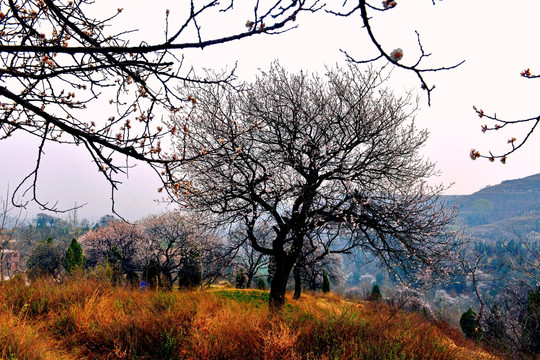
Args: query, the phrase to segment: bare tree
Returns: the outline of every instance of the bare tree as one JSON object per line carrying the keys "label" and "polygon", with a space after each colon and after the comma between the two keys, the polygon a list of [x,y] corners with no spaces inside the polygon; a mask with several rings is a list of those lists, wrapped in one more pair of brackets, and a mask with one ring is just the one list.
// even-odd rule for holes
{"label": "bare tree", "polygon": [[295,281],[295,289],[294,298],[298,299],[301,293],[302,285],[303,284],[310,290],[316,290],[321,289],[323,278],[323,269],[327,272],[331,285],[337,288],[345,283],[345,275],[343,271],[343,262],[342,255],[338,254],[328,254],[321,257],[322,253],[318,252],[313,252],[307,257],[303,257],[301,255],[293,270]]}
{"label": "bare tree", "polygon": [[228,246],[224,238],[219,234],[218,229],[211,225],[213,221],[211,218],[204,218],[195,213],[189,212],[189,219],[187,219],[192,233],[191,245],[197,255],[198,262],[200,273],[200,281],[201,289],[213,283],[219,278],[223,277],[226,272],[230,267],[236,252]]}
{"label": "bare tree", "polygon": [[[426,267],[434,274],[444,274],[444,264],[456,244],[454,236],[444,230],[455,214],[446,212],[436,197],[443,188],[426,186],[426,179],[434,173],[434,166],[419,155],[418,150],[427,139],[427,132],[416,129],[406,100],[397,99],[389,90],[382,88],[380,74],[372,70],[364,71],[352,64],[346,69],[328,70],[324,80],[315,76],[289,74],[275,63],[268,72],[263,72],[255,82],[239,93],[220,85],[196,84],[180,89],[180,96],[187,93],[197,97],[198,103],[175,120],[175,125],[185,130],[179,135],[178,152],[194,159],[185,168],[176,172],[177,181],[171,190],[183,202],[195,209],[215,214],[223,223],[240,223],[246,228],[251,244],[255,250],[273,257],[276,266],[271,285],[270,302],[273,309],[279,309],[284,303],[287,280],[305,245],[306,235],[317,229],[340,236],[329,236],[326,247],[330,253],[346,252],[356,247],[363,247],[378,255],[391,271],[401,267],[403,277],[414,277],[418,269]],[[271,246],[262,246],[254,231],[260,223],[269,223],[274,231]]]}
{"label": "bare tree", "polygon": [[[241,228],[233,229],[231,236],[230,234],[228,247],[229,245],[234,255],[234,265],[241,268],[247,278],[246,287],[250,288],[253,280],[261,270],[268,267],[269,263],[269,256],[255,250],[251,245],[251,243],[246,231]],[[253,230],[254,236],[257,237],[260,244],[265,244],[262,246],[270,246],[270,242],[272,239],[272,229],[265,224],[258,224],[257,228]]]}
{"label": "bare tree", "polygon": [[192,235],[191,231],[182,216],[176,212],[171,212],[151,216],[145,219],[141,223],[146,235],[143,248],[138,250],[144,252],[145,261],[148,266],[148,261],[154,260],[158,267],[160,272],[165,278],[170,286],[178,279],[178,270],[182,265],[182,258],[189,256],[189,242]]}
{"label": "bare tree", "polygon": [[338,285],[342,282],[343,274],[341,270],[342,265],[342,259],[341,255],[334,253],[331,249],[334,242],[339,242],[340,238],[340,231],[329,232],[324,226],[311,232],[306,234],[303,248],[299,256],[293,269],[294,282],[295,284],[294,299],[300,299],[302,288],[302,282],[311,290],[320,289],[322,284],[324,270],[328,273],[332,284]]}
{"label": "bare tree", "polygon": [[183,214],[177,211],[173,211],[157,215],[153,215],[141,221],[145,234],[144,246],[138,251],[144,253],[145,262],[154,260],[169,286],[178,281],[179,274],[185,266],[191,264],[196,265],[197,275],[203,285],[207,285],[215,281],[227,268],[231,260],[231,256],[229,251],[224,252],[222,241],[209,229],[199,222],[194,221],[193,217],[190,218],[189,214]]}
{"label": "bare tree", "polygon": [[462,248],[459,259],[460,265],[471,284],[473,293],[477,300],[479,307],[477,322],[478,328],[482,330],[489,345],[504,353],[508,358],[517,359],[524,358],[526,352],[531,350],[526,347],[530,344],[526,327],[528,320],[536,321],[535,312],[528,318],[527,310],[528,298],[538,287],[538,273],[539,263],[537,234],[532,233],[526,238],[521,238],[516,233],[516,238],[506,243],[500,241],[494,244],[471,241],[467,246]]}

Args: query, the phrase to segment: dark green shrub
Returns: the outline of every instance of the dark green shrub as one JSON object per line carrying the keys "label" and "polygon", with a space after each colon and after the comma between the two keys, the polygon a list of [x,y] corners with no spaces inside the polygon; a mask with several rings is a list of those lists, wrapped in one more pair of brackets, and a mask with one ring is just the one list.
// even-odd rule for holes
{"label": "dark green shrub", "polygon": [[199,257],[197,254],[194,256],[188,256],[182,259],[182,265],[179,269],[178,274],[178,283],[180,288],[193,288],[200,285],[202,280],[201,277],[201,268],[199,262]]}
{"label": "dark green shrub", "polygon": [[378,285],[379,284],[374,284],[372,288],[371,294],[370,297],[371,300],[377,301],[381,300],[382,296],[380,289]]}
{"label": "dark green shrub", "polygon": [[470,308],[465,312],[463,313],[460,319],[460,325],[462,330],[464,334],[467,338],[478,338],[480,331],[478,321],[478,317],[475,311]]}
{"label": "dark green shrub", "polygon": [[155,287],[157,285],[158,279],[160,272],[160,268],[158,262],[154,259],[152,259],[144,266],[143,271],[142,279],[148,283],[151,287]]}
{"label": "dark green shrub", "polygon": [[322,289],[323,293],[327,293],[330,292],[330,282],[328,276],[326,272],[327,271],[323,269],[323,276]]}
{"label": "dark green shrub", "polygon": [[62,256],[58,248],[54,244],[52,238],[48,238],[48,239],[37,244],[32,251],[27,261],[27,271],[30,278],[35,278],[39,276],[54,276],[58,271],[60,269]]}
{"label": "dark green shrub", "polygon": [[242,268],[240,268],[236,275],[236,281],[235,281],[237,290],[238,289],[242,289],[246,288],[247,281],[247,277]]}
{"label": "dark green shrub", "polygon": [[257,277],[256,280],[256,286],[258,290],[261,290],[265,291],[266,289],[266,283],[263,277]]}
{"label": "dark green shrub", "polygon": [[138,275],[135,271],[131,270],[126,273],[126,281],[128,285],[136,287],[139,286],[139,280],[140,280]]}

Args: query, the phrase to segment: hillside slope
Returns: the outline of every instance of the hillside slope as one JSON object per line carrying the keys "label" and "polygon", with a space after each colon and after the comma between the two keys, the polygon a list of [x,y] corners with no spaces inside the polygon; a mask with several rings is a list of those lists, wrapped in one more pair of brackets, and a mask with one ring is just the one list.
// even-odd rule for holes
{"label": "hillside slope", "polygon": [[268,313],[267,304],[268,293],[254,290],[182,291],[163,292],[113,287],[105,282],[87,278],[65,280],[63,284],[42,280],[29,285],[15,279],[1,285],[0,298],[0,358],[5,359],[212,359],[423,359],[437,360],[498,359],[462,337],[461,332],[438,323],[432,322],[420,314],[408,314],[380,303],[346,301],[336,296],[306,295],[299,301],[289,300],[282,314],[272,316]]}
{"label": "hillside slope", "polygon": [[521,236],[533,231],[540,232],[540,173],[525,178],[505,181],[497,185],[487,187],[470,195],[463,195],[445,196],[441,198],[451,206],[456,206],[459,210],[459,222],[468,227],[468,232],[480,238],[492,239],[512,237],[517,235]]}

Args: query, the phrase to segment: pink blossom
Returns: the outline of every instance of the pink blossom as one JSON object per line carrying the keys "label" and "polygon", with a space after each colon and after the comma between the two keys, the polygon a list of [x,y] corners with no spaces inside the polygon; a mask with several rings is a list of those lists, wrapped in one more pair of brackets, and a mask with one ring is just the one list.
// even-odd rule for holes
{"label": "pink blossom", "polygon": [[391,57],[392,61],[396,62],[402,59],[403,55],[403,50],[399,48],[396,48],[398,49],[394,49],[390,54],[390,59]]}

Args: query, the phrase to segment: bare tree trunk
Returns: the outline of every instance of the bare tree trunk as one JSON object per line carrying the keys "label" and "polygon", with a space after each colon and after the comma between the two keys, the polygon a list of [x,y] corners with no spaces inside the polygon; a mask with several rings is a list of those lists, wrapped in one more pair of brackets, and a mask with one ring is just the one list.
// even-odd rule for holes
{"label": "bare tree trunk", "polygon": [[297,263],[297,265],[294,266],[293,273],[294,273],[295,289],[293,299],[296,300],[297,300],[300,298],[301,294],[301,283],[300,268]]}
{"label": "bare tree trunk", "polygon": [[252,284],[252,282],[254,275],[252,272],[247,272],[246,277],[247,275],[246,289],[250,289]]}
{"label": "bare tree trunk", "polygon": [[0,282],[4,282],[4,271],[3,273],[4,265],[4,251],[3,247],[0,247]]}
{"label": "bare tree trunk", "polygon": [[483,316],[484,308],[484,302],[481,295],[480,294],[478,288],[478,281],[476,277],[476,269],[475,267],[475,271],[472,272],[472,277],[473,285],[478,301],[479,299],[480,306],[479,312],[478,314],[477,321],[479,324]]}
{"label": "bare tree trunk", "polygon": [[279,312],[282,308],[285,303],[285,296],[288,279],[293,267],[294,262],[284,257],[280,258],[276,256],[276,266],[275,273],[272,279],[270,291],[269,303],[270,311],[273,313]]}

